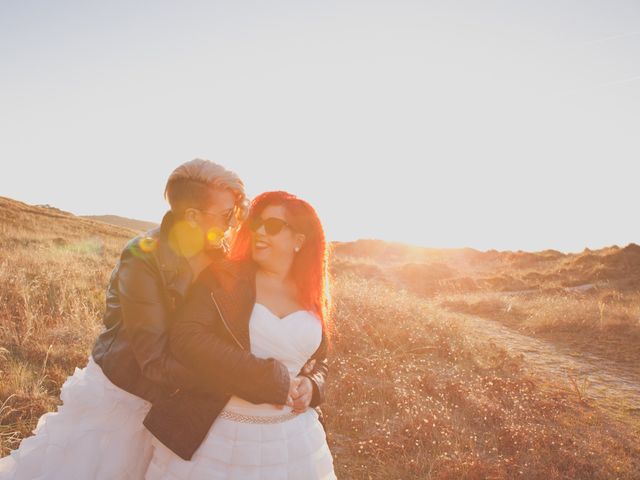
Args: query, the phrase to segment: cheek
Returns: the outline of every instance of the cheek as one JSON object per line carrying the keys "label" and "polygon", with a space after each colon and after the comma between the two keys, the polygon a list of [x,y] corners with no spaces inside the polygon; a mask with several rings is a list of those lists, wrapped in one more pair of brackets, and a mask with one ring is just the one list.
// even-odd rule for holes
{"label": "cheek", "polygon": [[228,228],[227,226],[222,223],[218,222],[219,221],[214,221],[213,223],[212,221],[211,227],[213,230],[221,232],[225,232]]}
{"label": "cheek", "polygon": [[294,246],[293,241],[289,238],[285,237],[283,238],[279,238],[275,241],[273,243],[274,248],[277,252],[280,257],[288,258],[292,256],[294,251]]}
{"label": "cheek", "polygon": [[259,249],[255,248],[255,243],[252,239],[251,245],[251,249],[252,257],[255,259],[259,259],[264,258],[267,254],[266,250]]}

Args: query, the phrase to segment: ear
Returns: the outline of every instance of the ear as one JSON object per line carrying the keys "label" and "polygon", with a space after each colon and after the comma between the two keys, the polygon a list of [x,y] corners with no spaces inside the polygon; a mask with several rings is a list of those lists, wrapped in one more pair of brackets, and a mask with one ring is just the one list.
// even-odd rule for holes
{"label": "ear", "polygon": [[297,233],[295,237],[295,251],[298,252],[302,247],[306,239],[306,238],[305,234]]}
{"label": "ear", "polygon": [[184,210],[184,215],[183,217],[185,222],[186,222],[192,227],[194,227],[198,225],[199,214],[200,215],[198,210],[194,208],[188,208]]}

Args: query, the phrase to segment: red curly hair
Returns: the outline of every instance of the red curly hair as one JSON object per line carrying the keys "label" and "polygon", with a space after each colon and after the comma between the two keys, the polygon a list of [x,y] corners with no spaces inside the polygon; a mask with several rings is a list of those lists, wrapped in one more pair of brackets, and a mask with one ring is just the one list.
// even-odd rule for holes
{"label": "red curly hair", "polygon": [[229,258],[239,261],[250,259],[252,254],[252,233],[248,225],[248,219],[258,217],[269,206],[283,206],[286,212],[287,221],[295,231],[305,235],[304,247],[296,254],[292,267],[292,276],[295,283],[298,287],[298,300],[304,308],[313,312],[321,319],[324,332],[328,337],[330,330],[329,326],[330,300],[328,274],[328,247],[321,222],[314,208],[307,202],[290,193],[283,191],[272,191],[259,194],[251,203],[247,219],[240,226],[229,252]]}

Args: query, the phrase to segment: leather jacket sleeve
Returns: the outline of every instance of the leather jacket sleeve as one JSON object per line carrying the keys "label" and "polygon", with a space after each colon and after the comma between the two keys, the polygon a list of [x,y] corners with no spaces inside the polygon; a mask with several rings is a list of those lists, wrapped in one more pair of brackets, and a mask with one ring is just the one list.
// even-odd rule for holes
{"label": "leather jacket sleeve", "polygon": [[311,380],[313,391],[312,398],[309,405],[312,408],[317,406],[324,402],[325,395],[324,394],[326,378],[328,371],[328,361],[326,356],[327,352],[327,339],[323,330],[321,343],[318,349],[308,361],[314,361],[312,369],[308,372],[303,365],[303,368],[299,374],[308,378]]}
{"label": "leather jacket sleeve", "polygon": [[284,364],[272,358],[264,359],[259,358],[234,343],[221,324],[224,320],[220,318],[211,298],[211,290],[205,283],[199,281],[194,285],[182,306],[176,314],[170,335],[170,347],[176,358],[198,375],[198,381],[210,388],[236,395],[253,403],[262,403],[285,404],[289,390],[290,379],[288,370]]}
{"label": "leather jacket sleeve", "polygon": [[122,313],[123,329],[131,344],[133,353],[143,375],[150,380],[171,389],[180,388],[191,388],[195,385],[194,376],[171,355],[168,344],[168,333],[169,325],[167,300],[163,294],[159,273],[143,258],[138,257],[131,249],[126,249],[122,254],[118,274],[118,289]]}

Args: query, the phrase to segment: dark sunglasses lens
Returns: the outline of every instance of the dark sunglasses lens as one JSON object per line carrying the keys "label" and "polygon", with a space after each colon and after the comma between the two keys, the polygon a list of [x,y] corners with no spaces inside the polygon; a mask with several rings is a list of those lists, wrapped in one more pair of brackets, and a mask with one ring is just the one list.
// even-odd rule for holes
{"label": "dark sunglasses lens", "polygon": [[265,231],[270,235],[275,235],[279,233],[283,228],[286,224],[286,222],[280,219],[276,218],[270,218],[264,221]]}
{"label": "dark sunglasses lens", "polygon": [[268,235],[275,235],[279,233],[287,224],[284,220],[274,217],[262,220],[260,217],[248,218],[248,226],[251,231],[256,232],[264,225],[265,231]]}

